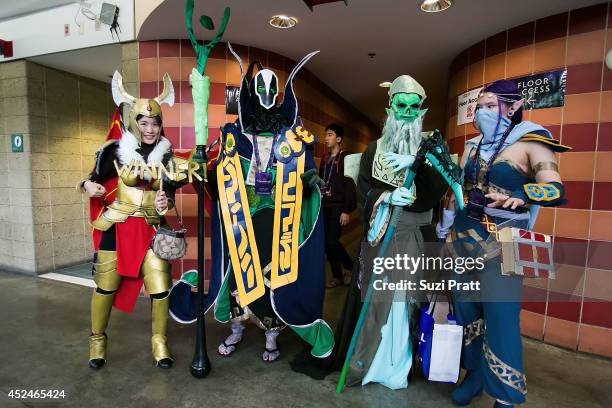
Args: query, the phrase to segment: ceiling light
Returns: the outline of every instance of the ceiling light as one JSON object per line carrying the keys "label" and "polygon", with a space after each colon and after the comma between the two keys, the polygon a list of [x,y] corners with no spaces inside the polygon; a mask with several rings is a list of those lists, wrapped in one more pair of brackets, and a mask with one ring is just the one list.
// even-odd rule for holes
{"label": "ceiling light", "polygon": [[384,81],[379,84],[380,87],[385,88],[390,88],[392,84],[392,83],[388,81]]}
{"label": "ceiling light", "polygon": [[273,15],[269,20],[269,24],[274,27],[277,28],[285,29],[294,27],[298,22],[297,18],[291,16],[285,15]]}
{"label": "ceiling light", "polygon": [[452,0],[422,0],[420,7],[421,10],[425,12],[440,12],[450,8],[452,4]]}

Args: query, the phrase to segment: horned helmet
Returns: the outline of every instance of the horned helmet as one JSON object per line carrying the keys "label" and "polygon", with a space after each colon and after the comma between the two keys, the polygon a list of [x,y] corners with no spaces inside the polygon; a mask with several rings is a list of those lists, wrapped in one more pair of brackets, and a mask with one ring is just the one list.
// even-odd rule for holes
{"label": "horned helmet", "polygon": [[123,80],[121,74],[116,70],[112,79],[112,93],[115,104],[119,106],[123,103],[127,104],[130,108],[128,123],[128,130],[137,138],[139,146],[142,141],[142,135],[137,125],[136,118],[140,115],[151,117],[159,116],[163,123],[161,104],[165,103],[171,106],[174,104],[175,96],[173,85],[168,72],[163,75],[163,90],[161,94],[153,99],[143,98],[137,98],[129,94],[125,89],[123,85]]}

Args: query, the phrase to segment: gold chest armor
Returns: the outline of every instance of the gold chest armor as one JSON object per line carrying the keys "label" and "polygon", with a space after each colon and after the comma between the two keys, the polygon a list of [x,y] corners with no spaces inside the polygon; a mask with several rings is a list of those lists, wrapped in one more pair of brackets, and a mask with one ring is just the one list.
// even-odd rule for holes
{"label": "gold chest armor", "polygon": [[142,187],[135,186],[139,180],[138,176],[132,172],[124,176],[118,177],[118,183],[114,202],[107,207],[106,211],[94,221],[91,224],[93,228],[104,231],[108,230],[114,223],[122,223],[129,217],[144,217],[148,225],[156,225],[160,223],[161,216],[157,212],[155,206],[155,197],[160,185],[159,180],[155,180],[150,184],[151,190],[146,190]]}

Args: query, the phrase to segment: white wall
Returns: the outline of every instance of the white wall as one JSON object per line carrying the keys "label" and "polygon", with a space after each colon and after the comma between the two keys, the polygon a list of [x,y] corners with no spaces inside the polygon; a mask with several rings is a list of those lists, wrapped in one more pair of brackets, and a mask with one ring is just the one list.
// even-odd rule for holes
{"label": "white wall", "polygon": [[[0,39],[13,41],[13,58],[0,58],[0,62],[58,52],[95,46],[117,42],[111,35],[108,25],[102,24],[97,32],[95,21],[89,20],[78,12],[79,4],[75,3],[0,22]],[[120,9],[118,21],[121,29],[118,37],[121,42],[131,41],[135,40],[134,25],[134,0],[104,0],[108,3],[117,5]],[[103,0],[88,0],[91,9],[95,14],[99,14]],[[70,24],[70,35],[64,36],[64,24]],[[75,20],[75,15],[77,22],[83,26],[82,35]]]}

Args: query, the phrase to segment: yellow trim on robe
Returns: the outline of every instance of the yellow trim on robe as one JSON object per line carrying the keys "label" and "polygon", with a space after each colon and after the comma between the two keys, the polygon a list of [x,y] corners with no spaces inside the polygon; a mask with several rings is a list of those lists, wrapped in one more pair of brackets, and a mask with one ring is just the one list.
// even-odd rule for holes
{"label": "yellow trim on robe", "polygon": [[[233,157],[225,156],[217,168],[217,174],[220,204],[230,257],[238,291],[238,301],[241,307],[245,307],[265,294],[265,285],[252,223],[239,155],[235,153]],[[236,213],[242,209],[244,220],[244,228],[238,224]],[[241,242],[237,246],[234,236],[234,227],[240,229]],[[227,180],[232,180],[232,189],[225,192],[224,185]],[[247,282],[243,282],[243,271],[247,276]],[[244,287],[253,287],[247,294]],[[224,175],[224,170],[228,173]]]}
{"label": "yellow trim on robe", "polygon": [[[280,160],[277,165],[276,190],[282,194],[276,194],[273,233],[272,257],[270,282],[272,290],[294,282],[298,279],[299,228],[300,224],[303,186],[301,178],[305,165],[305,153],[297,157],[297,170],[289,173],[287,182],[283,183],[285,166]],[[288,209],[289,213],[286,217],[281,219],[282,209]],[[289,195],[290,188],[295,188],[295,195]],[[280,274],[281,270],[290,272]]]}

